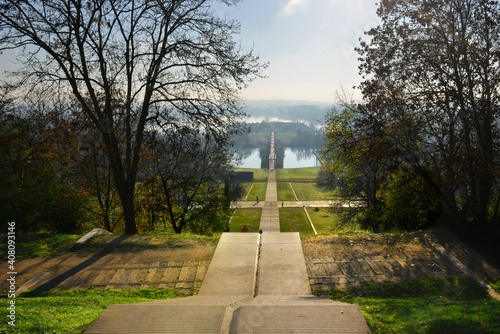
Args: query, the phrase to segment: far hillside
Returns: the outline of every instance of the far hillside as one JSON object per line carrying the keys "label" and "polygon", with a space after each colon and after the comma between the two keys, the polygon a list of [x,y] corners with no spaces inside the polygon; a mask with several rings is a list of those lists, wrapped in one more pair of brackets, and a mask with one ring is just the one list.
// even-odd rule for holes
{"label": "far hillside", "polygon": [[294,123],[290,122],[261,122],[259,123],[252,123],[248,124],[250,129],[251,133],[268,133],[272,132],[281,133],[286,133],[307,132],[315,132],[315,127],[309,126],[303,123],[295,122]]}

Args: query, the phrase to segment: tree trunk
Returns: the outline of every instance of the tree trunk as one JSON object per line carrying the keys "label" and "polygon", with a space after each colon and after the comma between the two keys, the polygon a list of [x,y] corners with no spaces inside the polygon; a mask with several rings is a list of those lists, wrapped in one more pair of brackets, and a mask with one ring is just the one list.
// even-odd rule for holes
{"label": "tree trunk", "polygon": [[107,231],[112,232],[110,220],[109,212],[105,212],[103,215],[103,220],[104,226]]}
{"label": "tree trunk", "polygon": [[125,223],[125,234],[136,234],[138,233],[135,221],[134,198],[134,192],[129,190],[122,185],[118,186],[117,184],[118,192],[119,192],[122,206],[124,219]]}

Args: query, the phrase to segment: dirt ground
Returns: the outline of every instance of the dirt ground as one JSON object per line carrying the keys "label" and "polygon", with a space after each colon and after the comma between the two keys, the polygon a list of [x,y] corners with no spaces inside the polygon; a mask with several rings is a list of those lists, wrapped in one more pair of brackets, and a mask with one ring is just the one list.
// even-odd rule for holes
{"label": "dirt ground", "polygon": [[459,268],[443,254],[437,246],[438,242],[446,243],[448,250],[464,264],[484,278],[500,277],[500,271],[485,261],[466,245],[444,234],[438,235],[433,232],[418,232],[398,235],[344,235],[314,236],[303,239],[303,246],[311,287],[318,290],[329,289],[344,289],[361,285],[366,282],[382,282],[387,281],[396,282],[420,279],[466,277],[463,271]]}
{"label": "dirt ground", "polygon": [[[59,290],[80,289],[92,286],[101,288],[134,289],[151,287],[176,288],[188,293],[199,289],[205,273],[215,250],[216,245],[210,241],[191,239],[170,240],[163,237],[136,235],[132,236],[99,236],[92,239],[81,248],[67,250],[55,256],[23,259],[16,262],[16,280],[17,294],[27,289],[46,290],[50,289]],[[6,280],[1,280],[0,285],[0,291],[4,291],[8,288]],[[8,272],[6,263],[2,263],[0,267],[1,272]]]}

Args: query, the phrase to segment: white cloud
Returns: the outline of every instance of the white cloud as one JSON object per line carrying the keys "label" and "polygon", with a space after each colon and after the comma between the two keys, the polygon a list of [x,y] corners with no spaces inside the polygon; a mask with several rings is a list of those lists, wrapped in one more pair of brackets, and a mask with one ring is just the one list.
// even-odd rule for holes
{"label": "white cloud", "polygon": [[310,0],[288,0],[288,1],[283,7],[281,13],[286,16],[293,14],[296,10],[297,8],[309,6]]}

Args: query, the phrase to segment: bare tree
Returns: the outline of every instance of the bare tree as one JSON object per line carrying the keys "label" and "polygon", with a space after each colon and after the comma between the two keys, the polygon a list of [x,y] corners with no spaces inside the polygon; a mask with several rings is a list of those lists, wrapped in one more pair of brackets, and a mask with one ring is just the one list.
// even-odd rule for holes
{"label": "bare tree", "polygon": [[[126,233],[137,233],[134,215],[134,191],[145,131],[150,127],[183,122],[201,126],[207,131],[234,122],[241,114],[238,92],[253,79],[259,76],[264,67],[252,51],[245,51],[232,38],[240,30],[237,22],[217,17],[211,6],[216,2],[234,6],[239,0],[112,0],[92,1],[70,0],[51,1],[39,0],[0,0],[0,50],[18,49],[25,68],[17,73],[19,87],[29,92],[35,85],[52,94],[74,94],[84,112],[101,134],[109,159],[123,208]],[[121,144],[115,132],[118,120],[125,131],[125,145]]]}
{"label": "bare tree", "polygon": [[231,168],[231,158],[228,147],[228,134],[224,130],[215,135],[201,132],[195,129],[185,127],[160,138],[156,138],[151,145],[154,167],[157,176],[160,182],[164,200],[161,204],[164,208],[167,219],[176,233],[181,233],[184,227],[198,226],[198,232],[216,229],[214,220],[198,224],[199,220],[214,210],[221,214],[230,207],[224,195],[224,183]]}

